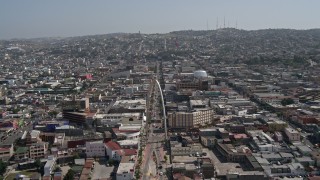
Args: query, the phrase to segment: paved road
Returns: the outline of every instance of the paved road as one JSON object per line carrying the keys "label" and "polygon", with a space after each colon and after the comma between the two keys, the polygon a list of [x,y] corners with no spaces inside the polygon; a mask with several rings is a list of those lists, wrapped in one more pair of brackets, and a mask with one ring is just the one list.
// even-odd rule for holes
{"label": "paved road", "polygon": [[[154,146],[153,144],[147,144],[144,151],[142,167],[142,179],[144,180],[151,179],[151,174],[156,174],[156,172],[154,172],[155,168],[154,167],[154,163],[152,158]],[[147,121],[150,121],[151,115],[153,110],[154,94],[154,84],[155,83],[151,84],[149,93],[150,95],[148,99],[147,106]],[[146,123],[144,127],[146,136],[146,138],[143,142],[147,143],[152,136],[153,130],[149,127],[153,127]]]}
{"label": "paved road", "polygon": [[[147,145],[144,152],[144,160],[142,168],[142,178],[143,180],[152,179],[166,179],[166,177],[164,176],[159,176],[159,173],[162,172],[165,174],[164,170],[159,170],[157,167],[159,166],[166,167],[166,165],[162,163],[163,157],[163,155],[159,152],[162,151],[163,153],[163,148],[162,144],[164,143],[164,134],[162,133],[154,133],[153,121],[150,125],[146,123],[145,130],[146,128],[149,132],[147,135]],[[149,96],[150,102],[148,105],[147,109],[149,112],[148,114],[150,118],[153,117],[153,119],[159,120],[160,119],[159,115],[160,109],[158,106],[159,102],[158,94],[159,96],[158,87],[156,86],[151,86],[150,97]],[[159,67],[159,65],[157,65],[157,73],[156,78],[158,77]],[[153,157],[153,155],[155,155],[155,162]],[[162,122],[160,126],[162,126]]]}
{"label": "paved road", "polygon": [[33,128],[31,122],[30,124],[24,127],[18,129],[8,134],[5,132],[0,135],[8,137],[4,140],[0,142],[2,144],[12,144],[16,139],[21,138],[25,130],[26,131],[31,131]]}
{"label": "paved road", "polygon": [[[142,173],[143,175],[143,180],[147,180],[151,178],[155,175],[157,174],[156,169],[156,165],[154,161],[153,160],[153,153],[156,147],[157,147],[157,143],[152,143],[146,146],[145,155],[145,162]],[[148,142],[153,136],[153,129],[151,126],[149,135],[148,138]]]}

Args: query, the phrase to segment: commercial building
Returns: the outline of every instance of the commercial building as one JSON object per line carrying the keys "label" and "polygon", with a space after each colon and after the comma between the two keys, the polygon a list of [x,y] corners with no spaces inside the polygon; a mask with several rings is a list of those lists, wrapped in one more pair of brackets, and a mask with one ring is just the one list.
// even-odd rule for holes
{"label": "commercial building", "polygon": [[97,119],[97,123],[103,125],[107,125],[112,126],[118,124],[137,124],[141,124],[142,122],[141,117],[141,113],[113,113],[111,114],[97,114],[93,117],[96,119]]}
{"label": "commercial building", "polygon": [[209,124],[212,122],[214,111],[212,110],[197,110],[199,111],[191,112],[169,112],[168,115],[168,124],[170,128],[192,128],[198,125],[202,125]]}
{"label": "commercial building", "polygon": [[70,121],[71,123],[82,124],[86,123],[87,113],[83,112],[78,112],[74,110],[63,110],[63,118]]}
{"label": "commercial building", "polygon": [[44,176],[50,176],[52,173],[53,175],[53,173],[55,166],[56,162],[56,158],[53,156],[48,156],[48,159],[44,167]]}
{"label": "commercial building", "polygon": [[142,99],[137,99],[135,100],[119,100],[114,103],[108,112],[109,114],[114,113],[143,113],[145,112],[146,104],[146,100]]}
{"label": "commercial building", "polygon": [[176,85],[178,90],[185,89],[202,90],[208,90],[208,81],[206,80],[188,80],[184,79],[184,80],[177,82],[177,84]]}
{"label": "commercial building", "polygon": [[62,104],[63,111],[62,114],[63,118],[68,120],[73,123],[82,124],[86,123],[87,116],[88,116],[87,112],[89,112],[89,98],[76,99],[75,97],[72,99],[68,99],[63,101]]}
{"label": "commercial building", "polygon": [[199,153],[200,154],[202,153],[202,149],[201,145],[192,145],[185,147],[179,146],[173,147],[171,148],[171,152],[173,156],[185,156],[187,155]]}
{"label": "commercial building", "polygon": [[0,148],[0,159],[3,161],[8,161],[10,159],[13,154],[13,146],[12,144],[10,145],[1,145]]}
{"label": "commercial building", "polygon": [[62,106],[64,110],[71,110],[69,109],[78,110],[89,110],[89,98],[86,98],[76,99],[74,96],[73,99],[66,99],[62,102]]}
{"label": "commercial building", "polygon": [[18,147],[14,153],[15,160],[19,160],[17,161],[27,159],[29,158],[29,148],[27,147]]}
{"label": "commercial building", "polygon": [[249,136],[251,136],[253,141],[252,148],[255,150],[253,151],[271,152],[277,152],[279,148],[279,146],[275,144],[275,140],[271,138],[268,134],[265,133],[261,130],[251,130],[247,132]]}
{"label": "commercial building", "polygon": [[201,137],[201,143],[203,146],[211,148],[215,146],[214,145],[216,144],[217,139],[214,137]]}
{"label": "commercial building", "polygon": [[118,143],[113,141],[108,141],[110,142],[105,143],[106,153],[109,158],[110,159],[111,159],[115,160],[120,161],[122,156],[121,151],[122,149]]}
{"label": "commercial building", "polygon": [[127,162],[129,163],[120,163],[120,164],[117,171],[116,178],[118,180],[129,180],[133,179],[134,175],[134,163]]}
{"label": "commercial building", "polygon": [[284,129],[286,130],[284,131],[287,136],[289,140],[289,141],[293,142],[294,141],[300,141],[300,133],[296,130],[292,128],[288,127]]}
{"label": "commercial building", "polygon": [[227,144],[217,143],[216,147],[219,153],[226,158],[227,161],[232,162],[244,162],[246,159],[247,153],[242,152],[238,152],[231,144]]}
{"label": "commercial building", "polygon": [[30,158],[33,159],[44,158],[46,156],[48,147],[48,143],[46,142],[37,142],[39,143],[34,143],[30,145],[29,150],[30,154]]}
{"label": "commercial building", "polygon": [[100,141],[96,141],[86,142],[85,146],[86,148],[86,153],[87,157],[104,157],[105,155],[105,146],[102,140]]}

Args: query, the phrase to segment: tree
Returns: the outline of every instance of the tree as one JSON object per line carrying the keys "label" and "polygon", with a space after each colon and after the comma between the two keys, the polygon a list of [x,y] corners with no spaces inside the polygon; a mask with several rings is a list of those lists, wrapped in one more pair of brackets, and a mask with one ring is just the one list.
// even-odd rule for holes
{"label": "tree", "polygon": [[110,165],[114,165],[115,163],[116,162],[112,159],[109,159],[108,164]]}
{"label": "tree", "polygon": [[140,179],[141,175],[140,169],[136,169],[135,174],[136,179]]}
{"label": "tree", "polygon": [[278,117],[282,117],[283,115],[283,113],[281,112],[276,112],[276,113]]}
{"label": "tree", "polygon": [[290,98],[286,98],[282,100],[281,103],[283,106],[290,105],[290,104],[294,104],[294,100]]}
{"label": "tree", "polygon": [[73,180],[74,178],[75,172],[71,169],[69,169],[67,173],[63,179],[64,180]]}
{"label": "tree", "polygon": [[49,113],[48,111],[48,115],[52,117],[56,117],[58,113],[59,112],[54,111],[50,111]]}
{"label": "tree", "polygon": [[77,153],[73,155],[74,160],[75,159],[79,159],[80,157],[78,153]]}
{"label": "tree", "polygon": [[166,155],[164,155],[164,159],[166,163],[168,159]]}
{"label": "tree", "polygon": [[16,114],[21,110],[17,108],[12,110],[13,114]]}
{"label": "tree", "polygon": [[0,161],[0,175],[2,175],[6,172],[7,166],[7,164],[1,160]]}
{"label": "tree", "polygon": [[60,167],[61,166],[56,166],[54,170],[54,172],[61,172],[62,171]]}
{"label": "tree", "polygon": [[35,163],[35,167],[37,168],[38,172],[41,167],[41,163],[40,159],[36,159]]}

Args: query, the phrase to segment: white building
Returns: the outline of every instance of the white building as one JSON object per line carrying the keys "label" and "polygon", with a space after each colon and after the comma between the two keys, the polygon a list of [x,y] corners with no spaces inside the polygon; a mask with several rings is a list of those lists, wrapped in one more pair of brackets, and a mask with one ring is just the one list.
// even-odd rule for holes
{"label": "white building", "polygon": [[139,132],[129,133],[126,134],[126,140],[139,140],[140,132],[139,130]]}
{"label": "white building", "polygon": [[117,171],[116,178],[118,180],[132,180],[134,176],[134,163],[120,163],[120,164]]}
{"label": "white building", "polygon": [[118,141],[118,142],[121,147],[121,148],[126,149],[133,149],[138,148],[138,145],[139,141],[137,140],[122,140]]}
{"label": "white building", "polygon": [[53,173],[55,166],[56,162],[56,158],[53,156],[48,156],[48,159],[44,167],[44,176],[50,176],[52,173],[53,175]]}
{"label": "white building", "polygon": [[106,153],[110,160],[111,159],[116,160],[116,161],[120,161],[122,157],[122,149],[118,143],[116,142],[110,141],[106,143],[105,142]]}
{"label": "white building", "polygon": [[278,150],[278,145],[274,144],[275,141],[268,135],[261,130],[250,130],[249,132],[248,130],[248,135],[252,137],[252,139],[257,147],[259,148],[259,151],[264,152],[277,152]]}
{"label": "white building", "polygon": [[[97,122],[103,125],[111,125],[120,124],[118,123],[126,124],[126,122],[132,123],[135,124],[141,124],[141,120],[139,119],[141,115],[139,114],[141,113],[114,113],[110,114],[97,114],[93,117],[98,120]],[[129,121],[132,120],[129,118],[132,118],[133,121]]]}
{"label": "white building", "polygon": [[100,141],[98,141],[86,142],[86,153],[87,157],[104,157],[105,155],[105,146],[102,140]]}
{"label": "white building", "polygon": [[243,110],[236,110],[235,113],[239,116],[243,116],[247,115],[247,109]]}

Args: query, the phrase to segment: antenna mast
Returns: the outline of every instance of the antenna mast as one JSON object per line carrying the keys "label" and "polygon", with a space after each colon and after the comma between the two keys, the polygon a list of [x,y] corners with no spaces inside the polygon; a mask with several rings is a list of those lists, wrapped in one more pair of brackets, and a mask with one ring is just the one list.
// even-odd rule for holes
{"label": "antenna mast", "polygon": [[218,30],[219,26],[219,20],[217,16],[216,26],[216,30]]}

